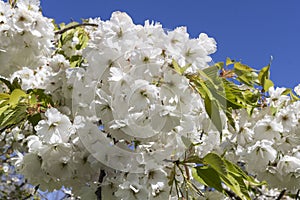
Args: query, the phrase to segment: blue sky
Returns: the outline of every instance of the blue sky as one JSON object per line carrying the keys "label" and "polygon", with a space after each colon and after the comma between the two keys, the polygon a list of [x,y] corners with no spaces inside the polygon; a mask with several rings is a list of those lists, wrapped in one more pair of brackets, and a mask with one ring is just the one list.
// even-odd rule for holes
{"label": "blue sky", "polygon": [[146,19],[160,22],[165,29],[173,29],[178,26],[187,26],[189,34],[193,37],[197,37],[201,32],[205,32],[210,36],[215,38],[218,44],[218,51],[212,55],[214,62],[225,61],[226,57],[241,61],[252,67],[259,69],[265,66],[269,63],[271,55],[273,59],[271,67],[271,78],[277,86],[293,87],[300,83],[299,72],[300,74],[300,64],[298,60],[300,57],[300,0],[294,0],[285,1],[263,0],[244,1],[238,0],[187,0],[183,1],[159,0],[86,0],[82,1],[66,0],[41,0],[42,9],[45,16],[55,19],[57,23],[63,22],[78,21],[82,18],[99,17],[104,20],[109,19],[112,12],[118,10],[127,12],[133,19],[136,24],[143,24]]}

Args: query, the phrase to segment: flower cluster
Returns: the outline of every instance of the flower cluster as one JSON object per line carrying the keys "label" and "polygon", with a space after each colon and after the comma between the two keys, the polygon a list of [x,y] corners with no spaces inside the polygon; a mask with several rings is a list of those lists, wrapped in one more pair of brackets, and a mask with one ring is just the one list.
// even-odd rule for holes
{"label": "flower cluster", "polygon": [[[248,172],[257,175],[262,180],[266,180],[271,187],[280,188],[286,188],[295,192],[299,189],[300,182],[299,175],[300,171],[299,152],[300,138],[299,125],[300,119],[299,110],[300,102],[298,101],[293,102],[289,96],[282,94],[287,88],[276,88],[272,87],[269,91],[270,95],[267,100],[270,106],[255,111],[257,112],[250,118],[246,112],[238,112],[236,121],[237,125],[237,130],[231,130],[232,134],[228,137],[229,143],[225,144],[226,148],[230,149],[228,152],[229,156],[240,161],[245,163],[245,167]],[[297,92],[297,86],[294,91]]]}
{"label": "flower cluster", "polygon": [[39,1],[18,1],[15,8],[11,8],[9,4],[2,1],[0,3],[0,62],[1,66],[0,73],[2,76],[6,76],[23,67],[35,68],[44,63],[44,57],[52,54],[54,45],[52,43],[54,36],[52,20],[45,17],[39,12]]}
{"label": "flower cluster", "polygon": [[32,184],[38,184],[40,189],[44,190],[57,190],[64,186],[72,187],[76,195],[88,198],[97,189],[96,184],[93,183],[97,181],[96,175],[100,172],[98,172],[99,165],[95,164],[95,159],[90,156],[76,135],[76,122],[72,123],[67,115],[64,115],[55,108],[49,108],[45,114],[45,119],[40,121],[35,127],[36,134],[28,136],[26,139],[28,148],[28,152],[24,156],[20,151],[15,159],[15,165],[19,173],[23,174],[30,182]]}
{"label": "flower cluster", "polygon": [[[190,88],[188,79],[175,72],[170,66],[173,59],[179,59],[179,55],[174,54],[170,49],[176,49],[181,51],[180,55],[186,55],[180,57],[182,64],[191,64],[189,71],[192,72],[198,69],[208,67],[207,62],[211,60],[208,54],[215,50],[215,42],[202,33],[198,39],[193,39],[194,43],[191,43],[184,28],[178,28],[173,31],[165,33],[161,25],[146,22],[145,26],[135,25],[126,13],[115,12],[109,21],[99,22],[99,28],[91,34],[91,39],[83,52],[89,64],[79,80],[74,83],[73,100],[73,112],[95,122],[101,119],[101,124],[94,123],[94,129],[103,124],[103,129],[96,132],[94,136],[87,139],[82,138],[87,146],[93,152],[115,151],[117,157],[108,156],[113,160],[106,161],[100,156],[100,160],[109,166],[118,167],[119,157],[123,157],[119,170],[142,172],[164,165],[163,159],[177,159],[182,155],[176,155],[186,148],[181,141],[182,136],[192,138],[196,137],[201,129],[200,118],[206,118],[202,100],[197,93]],[[123,145],[127,149],[128,144],[132,144],[137,154],[127,153],[120,149]],[[78,131],[84,136],[93,127],[85,122],[85,126]],[[118,143],[120,150],[110,148],[110,142]],[[101,133],[104,138],[100,140],[98,146],[95,140]],[[191,56],[197,55],[197,60],[193,59],[193,63],[188,62]],[[158,158],[149,161],[147,157]],[[109,138],[106,146],[102,143]],[[191,44],[197,43],[197,48]],[[141,170],[138,166],[144,165]]]}

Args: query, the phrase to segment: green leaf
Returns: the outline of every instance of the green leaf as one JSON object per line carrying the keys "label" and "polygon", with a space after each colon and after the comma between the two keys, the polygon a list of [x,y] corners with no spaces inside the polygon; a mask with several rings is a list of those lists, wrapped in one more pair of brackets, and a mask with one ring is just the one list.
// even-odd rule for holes
{"label": "green leaf", "polygon": [[261,69],[258,75],[258,80],[260,84],[263,88],[265,92],[269,90],[268,89],[274,85],[272,81],[270,80],[269,79],[270,74],[269,69],[270,71],[270,65],[267,66]]}
{"label": "green leaf", "polygon": [[[223,128],[222,123],[221,117],[220,115],[220,111],[218,103],[215,99],[209,99],[211,98],[207,95],[204,100],[205,106],[206,111],[213,123],[219,132],[222,133]],[[222,137],[222,134],[221,135]]]}
{"label": "green leaf", "polygon": [[28,96],[23,90],[19,89],[14,89],[16,90],[13,90],[10,96],[10,98],[8,102],[11,106],[14,106],[18,104],[21,99],[28,97]]}
{"label": "green leaf", "polygon": [[172,66],[177,73],[181,75],[183,75],[183,74],[191,65],[192,64],[188,64],[183,67],[180,67],[178,63],[173,59],[172,62]]}
{"label": "green leaf", "polygon": [[78,50],[82,49],[86,47],[89,40],[90,39],[88,33],[82,28],[81,28],[78,35],[80,47],[80,48],[76,50]]}
{"label": "green leaf", "polygon": [[258,78],[261,84],[265,79],[269,79],[269,71],[270,67],[268,64],[267,66],[261,69],[258,75]]}
{"label": "green leaf", "polygon": [[292,97],[292,102],[300,100],[300,96],[299,96],[295,94],[294,93],[292,89],[288,88],[282,92],[281,95],[290,95],[291,99]]}
{"label": "green leaf", "polygon": [[250,72],[244,73],[245,72],[241,73],[242,74],[238,75],[236,79],[242,83],[243,83],[252,88],[254,87],[254,85],[257,81],[257,74],[254,72]]}
{"label": "green leaf", "polygon": [[226,163],[226,168],[229,173],[236,176],[240,176],[242,177],[250,183],[251,185],[260,186],[265,184],[265,182],[259,182],[257,181],[252,177],[248,175],[235,164],[223,158],[225,165]]}
{"label": "green leaf", "polygon": [[199,78],[201,79],[201,77],[203,81],[204,79],[204,82],[209,89],[214,89],[212,88],[218,89],[218,85],[215,84],[216,79],[217,77],[212,74],[214,74],[214,70],[212,70],[212,73],[208,73],[207,75],[207,68],[206,71],[202,70],[199,70],[198,72],[200,76]]}
{"label": "green leaf", "polygon": [[293,102],[296,101],[300,100],[300,98],[297,94],[296,96],[292,91],[290,94],[291,97]]}
{"label": "green leaf", "polygon": [[230,65],[235,63],[235,61],[227,57],[226,60],[226,66]]}
{"label": "green leaf", "polygon": [[[0,93],[0,111],[3,106],[7,106],[8,104],[9,98],[10,100],[10,95],[5,93]],[[1,116],[1,111],[0,114]]]}
{"label": "green leaf", "polygon": [[192,64],[189,63],[185,65],[186,66],[181,67],[181,74],[183,74]]}
{"label": "green leaf", "polygon": [[226,165],[225,164],[222,158],[218,155],[214,153],[210,153],[208,154],[203,158],[204,164],[209,164],[209,166],[210,166],[220,174],[227,175]]}
{"label": "green leaf", "polygon": [[168,183],[169,186],[172,186],[175,180],[176,173],[174,169],[172,171],[171,169],[170,175],[168,177],[169,180]]}
{"label": "green leaf", "polygon": [[0,77],[0,81],[6,85],[10,91],[13,91],[15,89],[21,89],[20,82],[19,84],[19,79],[17,78],[14,79],[12,83],[8,80],[4,78]]}
{"label": "green leaf", "polygon": [[[28,92],[32,99],[36,99],[35,101],[41,105],[42,107],[46,108],[50,105],[54,106],[54,103],[53,102],[50,94],[45,94],[43,89],[32,89],[28,90]],[[31,106],[33,106],[32,104]]]}
{"label": "green leaf", "polygon": [[291,93],[293,91],[289,88],[285,89],[280,95],[287,95]]}
{"label": "green leaf", "polygon": [[203,166],[199,166],[199,167],[192,168],[192,174],[196,181],[207,186],[215,189],[221,192],[223,192],[222,184],[221,184],[222,182],[219,175],[217,171],[210,167]]}
{"label": "green leaf", "polygon": [[199,72],[202,76],[204,76],[207,80],[205,81],[207,85],[209,84],[214,88],[218,89],[220,86],[221,82],[221,78],[219,76],[219,72],[223,65],[223,63],[216,63],[216,64],[207,68],[206,68]]}
{"label": "green leaf", "polygon": [[198,163],[203,163],[203,159],[201,158],[198,157],[200,156],[192,155],[194,156],[189,156],[188,158],[183,161],[183,163],[195,163],[200,164]]}
{"label": "green leaf", "polygon": [[264,82],[263,86],[264,90],[264,91],[268,91],[270,87],[274,86],[274,84],[270,79],[266,79]]}
{"label": "green leaf", "polygon": [[69,30],[71,31],[68,31],[63,34],[62,33],[61,40],[61,44],[64,45],[68,43],[70,40],[71,42],[74,36],[74,30]]}
{"label": "green leaf", "polygon": [[[248,93],[251,90],[247,89],[242,89],[233,83],[225,79],[223,81],[223,86],[224,84],[225,91],[228,107],[232,107],[234,109],[246,108],[249,105],[255,107],[259,98],[259,93],[253,92]],[[245,99],[245,94],[247,97],[247,99]]]}
{"label": "green leaf", "polygon": [[3,112],[0,117],[0,127],[6,127],[8,126],[17,124],[26,118],[26,106],[24,105],[18,105],[13,109],[8,109]]}
{"label": "green leaf", "polygon": [[72,56],[71,56],[69,60],[70,62],[70,67],[72,68],[76,67],[80,67],[80,66],[83,62],[84,61],[82,56],[80,55],[74,55]]}
{"label": "green leaf", "polygon": [[196,181],[200,182],[200,183],[224,193],[227,194],[227,191],[223,189],[222,184],[223,183],[233,192],[242,199],[249,200],[251,199],[249,193],[250,187],[256,186],[260,186],[266,183],[263,182],[261,183],[257,181],[252,177],[248,175],[242,170],[238,166],[215,153],[209,153],[202,159],[192,158],[191,161],[200,161],[196,164],[202,164],[192,169],[192,174]]}
{"label": "green leaf", "polygon": [[250,67],[239,62],[235,62],[237,63],[234,63],[234,70],[236,71],[249,72],[253,72],[254,70],[254,69]]}
{"label": "green leaf", "polygon": [[226,176],[222,176],[221,178],[224,183],[238,196],[242,199],[249,200],[251,200],[249,193],[243,179],[242,178],[238,176],[236,177],[229,174]]}
{"label": "green leaf", "polygon": [[[243,108],[247,109],[250,113],[254,108],[259,106],[259,100],[261,95],[258,89],[255,89],[254,85],[258,83],[258,74],[255,72],[256,70],[243,64],[232,61],[234,64],[235,70],[238,74],[237,80],[244,84],[248,85],[248,87],[240,87],[234,82],[228,80],[219,76],[219,70],[223,68],[223,63],[218,63],[215,65],[198,71],[198,73],[184,75],[189,79],[192,86],[201,96],[204,100],[206,110],[209,116],[213,123],[221,134],[222,128],[220,113],[221,109],[225,113],[228,119],[230,124],[234,127],[234,121],[231,115],[234,109],[239,109]],[[227,60],[227,64],[231,64],[231,61]],[[267,80],[266,83],[270,83]]]}
{"label": "green leaf", "polygon": [[10,97],[10,95],[6,93],[0,93],[0,100],[8,100]]}
{"label": "green leaf", "polygon": [[16,77],[13,81],[12,83],[12,87],[13,89],[11,91],[15,89],[21,89],[21,82],[22,80]]}
{"label": "green leaf", "polygon": [[[4,105],[0,107],[0,116],[11,106],[8,105]],[[1,120],[0,122],[1,124]]]}
{"label": "green leaf", "polygon": [[65,27],[67,25],[63,22],[59,24],[59,26],[61,29]]}
{"label": "green leaf", "polygon": [[3,83],[12,91],[14,88],[12,88],[12,85],[9,80],[8,80],[4,78],[0,77],[0,81]]}
{"label": "green leaf", "polygon": [[213,65],[215,66],[220,70],[224,67],[224,63],[222,62],[218,62]]}
{"label": "green leaf", "polygon": [[41,119],[41,114],[39,113],[37,113],[33,115],[28,117],[28,121],[34,126],[36,126],[38,123],[42,118]]}

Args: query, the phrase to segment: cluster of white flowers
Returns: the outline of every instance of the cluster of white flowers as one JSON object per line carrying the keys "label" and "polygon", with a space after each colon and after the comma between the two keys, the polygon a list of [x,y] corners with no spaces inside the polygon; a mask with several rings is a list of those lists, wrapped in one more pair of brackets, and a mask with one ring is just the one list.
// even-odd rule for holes
{"label": "cluster of white flowers", "polygon": [[[146,22],[145,26],[135,25],[126,13],[115,12],[109,21],[100,21],[98,30],[92,32],[91,39],[83,54],[87,58],[89,65],[81,78],[74,83],[73,100],[73,112],[93,120],[101,120],[104,131],[98,130],[94,137],[84,140],[87,147],[96,154],[100,151],[110,153],[115,152],[117,157],[106,161],[99,154],[99,158],[105,164],[116,167],[120,170],[142,172],[146,169],[164,165],[163,159],[176,159],[185,147],[180,138],[183,136],[192,138],[196,138],[202,128],[200,118],[206,118],[198,113],[205,114],[201,99],[189,86],[189,82],[185,77],[178,74],[169,66],[173,60],[179,57],[168,49],[180,49],[181,59],[183,64],[189,63],[190,55],[197,55],[197,60],[193,60],[190,71],[195,71],[199,67],[204,68],[208,66],[206,62],[212,60],[207,55],[215,50],[215,42],[202,33],[198,39],[192,39],[197,45],[197,49],[192,45],[184,28],[178,28],[173,31],[165,33],[161,25]],[[139,153],[132,157],[132,153],[124,152],[109,146],[112,140],[121,148],[122,144],[127,150],[128,143],[134,143],[135,149]],[[84,137],[92,125],[86,123],[80,131]],[[107,142],[106,148],[103,143],[109,135],[111,140]],[[148,156],[159,159],[149,161]],[[125,163],[119,161],[121,154]],[[94,142],[98,136],[99,144]],[[100,124],[94,123],[95,129]],[[100,133],[105,137],[100,138]],[[142,169],[137,168],[142,165]]]}
{"label": "cluster of white flowers", "polygon": [[[0,62],[1,66],[0,70],[0,74],[6,76],[23,67],[35,68],[44,63],[45,57],[50,55],[53,51],[53,45],[52,43],[54,36],[52,20],[45,17],[39,12],[39,1],[31,1],[17,1],[16,8],[12,8],[9,4],[2,1],[0,3]],[[31,74],[25,69],[25,73]]]}
{"label": "cluster of white flowers", "polygon": [[[84,199],[92,199],[101,183],[102,194],[108,199],[168,199],[170,189],[169,180],[170,173],[174,160],[183,160],[190,143],[196,144],[190,151],[202,158],[210,152],[217,152],[236,162],[244,163],[246,170],[261,180],[266,180],[273,188],[287,188],[295,192],[300,184],[300,124],[300,102],[292,102],[289,96],[281,95],[285,88],[271,88],[269,92],[270,96],[267,100],[268,107],[255,110],[251,117],[243,110],[235,112],[236,130],[227,125],[225,113],[221,113],[223,136],[222,141],[217,129],[211,122],[205,109],[203,100],[197,92],[193,90],[188,79],[174,70],[174,62],[187,67],[186,73],[193,73],[206,68],[211,60],[210,54],[216,52],[216,41],[202,32],[198,38],[191,39],[184,26],[171,31],[165,31],[160,24],[146,21],[144,25],[135,25],[127,14],[120,12],[114,12],[110,20],[90,19],[90,23],[96,23],[98,28],[85,27],[90,38],[86,48],[79,52],[87,61],[83,67],[71,68],[68,60],[61,54],[52,54],[55,50],[51,42],[54,38],[54,28],[50,19],[43,17],[39,11],[39,1],[19,0],[16,7],[12,9],[8,3],[0,2],[0,62],[1,66],[0,75],[7,76],[12,82],[16,77],[22,80],[21,85],[24,90],[39,88],[52,95],[52,100],[56,102],[57,108],[51,107],[42,115],[43,119],[36,125],[30,136],[18,135],[14,130],[9,134],[26,141],[28,150],[25,154],[19,153],[15,163],[18,170],[33,184],[39,184],[42,189],[58,189],[64,186],[72,188],[76,195],[80,195]],[[79,43],[76,33],[70,42],[61,47],[65,56],[70,57],[75,52],[67,46]],[[215,198],[226,198],[221,194],[207,192]],[[177,179],[182,181],[184,177],[178,173]],[[300,84],[294,91],[299,94]],[[99,177],[103,176],[100,182]]]}
{"label": "cluster of white flowers", "polygon": [[[266,180],[271,187],[284,189],[285,188],[295,192],[299,189],[300,181],[299,177],[300,173],[300,156],[299,152],[300,140],[300,115],[299,111],[300,107],[300,102],[298,101],[293,102],[289,96],[281,94],[287,89],[285,88],[276,88],[272,87],[269,92],[270,96],[267,100],[270,106],[261,109],[257,109],[251,118],[245,111],[239,112],[236,120],[237,130],[230,130],[227,143],[223,146],[228,149],[228,154],[229,158],[243,162],[247,171],[252,174],[257,176],[261,180]],[[295,90],[297,93],[297,89],[298,85]]]}
{"label": "cluster of white flowers", "polygon": [[[88,66],[85,71],[76,71],[78,79],[74,79],[73,102],[72,112],[81,117],[81,124],[77,132],[82,142],[91,155],[107,167],[118,170],[117,175],[113,172],[103,181],[103,185],[109,185],[105,191],[108,193],[108,189],[121,199],[132,199],[133,195],[137,197],[144,196],[150,199],[165,199],[169,189],[167,174],[170,163],[165,160],[176,160],[183,157],[186,147],[180,138],[185,137],[195,142],[199,142],[199,136],[203,128],[203,122],[208,121],[208,116],[205,111],[202,100],[198,94],[190,88],[188,79],[178,74],[171,67],[173,58],[183,65],[191,64],[188,72],[194,72],[198,69],[208,67],[207,62],[211,61],[209,54],[214,52],[216,47],[215,41],[204,34],[200,34],[199,38],[190,40],[184,27],[177,28],[173,31],[165,32],[160,24],[146,22],[144,26],[134,24],[127,14],[115,11],[109,21],[98,21],[98,29],[90,33],[91,38],[83,53],[88,62]],[[207,148],[202,147],[204,151],[199,150],[198,154],[203,156],[212,150],[214,146],[219,144],[218,139],[204,135],[203,142],[207,141]],[[217,132],[213,126],[206,126],[208,135],[210,131]],[[157,179],[146,177],[158,173],[162,174]],[[193,59],[194,55],[198,59]],[[121,175],[120,171],[125,174]]]}
{"label": "cluster of white flowers", "polygon": [[99,173],[96,166],[92,167],[90,163],[92,158],[89,158],[89,154],[81,144],[79,139],[75,132],[76,130],[76,125],[72,123],[67,115],[61,114],[56,108],[51,108],[46,111],[45,116],[46,119],[40,121],[36,127],[35,125],[36,134],[28,136],[26,139],[27,140],[28,152],[24,155],[18,152],[18,157],[15,164],[19,172],[23,174],[32,184],[39,184],[40,188],[44,190],[49,190],[60,189],[63,185],[71,187],[81,195],[80,189],[84,188],[88,182],[98,180],[95,176]]}

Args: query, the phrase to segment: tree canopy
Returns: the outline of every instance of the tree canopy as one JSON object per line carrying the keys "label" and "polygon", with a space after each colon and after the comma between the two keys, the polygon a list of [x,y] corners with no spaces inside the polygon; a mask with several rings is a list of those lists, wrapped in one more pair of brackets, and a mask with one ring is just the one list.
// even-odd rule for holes
{"label": "tree canopy", "polygon": [[[1,151],[0,174],[2,178],[0,198],[43,198],[36,191],[50,191],[68,188],[73,192],[66,191],[65,198],[98,199],[232,199],[299,198],[300,146],[300,85],[293,89],[276,87],[270,78],[271,62],[261,69],[255,69],[239,61],[228,58],[223,62],[213,63],[210,55],[217,51],[215,40],[203,32],[196,38],[190,38],[185,27],[179,27],[166,32],[159,23],[146,21],[144,25],[135,24],[125,12],[114,12],[109,20],[103,21],[98,18],[63,24],[55,24],[53,20],[41,15],[38,0],[0,1],[0,130]],[[14,170],[25,177],[17,175]]]}

